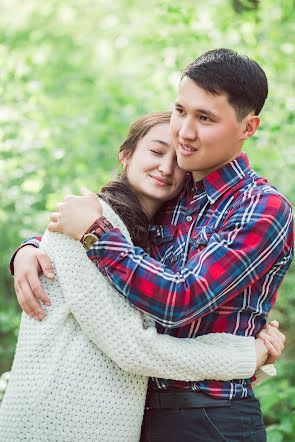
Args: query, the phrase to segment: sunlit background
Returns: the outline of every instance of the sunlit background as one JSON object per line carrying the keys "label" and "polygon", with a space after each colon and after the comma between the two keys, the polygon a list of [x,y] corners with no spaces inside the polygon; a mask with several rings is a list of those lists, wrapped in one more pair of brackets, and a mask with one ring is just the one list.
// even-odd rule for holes
{"label": "sunlit background", "polygon": [[[248,55],[260,63],[268,76],[270,93],[262,115],[262,124],[257,136],[248,141],[245,147],[253,167],[259,173],[268,177],[291,202],[295,203],[295,74],[295,0],[208,0],[204,2],[185,0],[180,2],[153,0],[82,0],[48,1],[30,0],[1,0],[0,7],[0,251],[0,305],[0,373],[8,371],[11,366],[20,318],[8,265],[12,252],[21,241],[32,235],[43,232],[48,221],[48,212],[54,210],[56,203],[68,193],[78,193],[82,184],[95,191],[109,180],[118,164],[117,152],[131,122],[140,115],[151,111],[172,109],[181,70],[200,54],[212,48],[229,47]],[[277,303],[271,317],[279,320],[288,337],[287,349],[278,365],[278,376],[255,390],[261,401],[270,441],[292,441],[295,433],[295,379],[294,340],[295,274],[293,265],[279,293]]]}

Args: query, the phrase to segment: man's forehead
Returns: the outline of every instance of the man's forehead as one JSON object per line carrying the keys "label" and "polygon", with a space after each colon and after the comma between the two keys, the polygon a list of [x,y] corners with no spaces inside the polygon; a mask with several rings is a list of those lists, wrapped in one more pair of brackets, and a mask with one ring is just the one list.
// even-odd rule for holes
{"label": "man's forehead", "polygon": [[175,105],[186,107],[189,107],[191,111],[196,112],[204,111],[204,113],[212,113],[217,112],[218,108],[225,105],[227,106],[229,105],[228,98],[226,93],[217,94],[213,94],[197,85],[194,81],[187,77],[184,77],[181,81],[179,85],[177,96],[175,101]]}

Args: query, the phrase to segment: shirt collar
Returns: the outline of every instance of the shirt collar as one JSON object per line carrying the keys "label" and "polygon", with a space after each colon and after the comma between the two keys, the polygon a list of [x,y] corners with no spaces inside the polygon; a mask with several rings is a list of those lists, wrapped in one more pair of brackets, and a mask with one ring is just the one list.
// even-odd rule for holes
{"label": "shirt collar", "polygon": [[237,158],[219,169],[213,172],[202,180],[195,184],[196,189],[204,186],[208,199],[211,204],[215,203],[219,197],[236,184],[250,171],[249,161],[245,152],[241,152],[243,153]]}

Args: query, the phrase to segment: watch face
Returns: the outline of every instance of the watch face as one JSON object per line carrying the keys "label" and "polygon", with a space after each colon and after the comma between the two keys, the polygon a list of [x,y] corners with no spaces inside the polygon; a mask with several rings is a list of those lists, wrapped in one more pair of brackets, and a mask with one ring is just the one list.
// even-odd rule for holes
{"label": "watch face", "polygon": [[83,239],[83,245],[87,250],[91,247],[92,247],[95,242],[98,241],[98,237],[95,234],[89,233],[85,235]]}

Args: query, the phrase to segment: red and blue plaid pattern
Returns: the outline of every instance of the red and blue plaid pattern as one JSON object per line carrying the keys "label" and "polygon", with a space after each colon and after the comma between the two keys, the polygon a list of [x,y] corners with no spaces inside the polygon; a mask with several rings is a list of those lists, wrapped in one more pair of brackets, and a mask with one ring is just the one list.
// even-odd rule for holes
{"label": "red and blue plaid pattern", "polygon": [[[158,332],[184,338],[217,332],[224,332],[247,336],[255,335],[265,323],[267,315],[275,301],[278,289],[292,260],[294,239],[292,210],[289,202],[265,179],[260,177],[250,168],[247,156],[243,153],[240,157],[195,184],[188,176],[184,191],[177,201],[166,205],[157,216],[156,223],[151,227],[152,249],[152,258],[138,247],[132,247],[118,229],[106,233],[86,254],[135,307],[152,316],[157,322]],[[185,383],[171,380],[154,379],[152,387],[159,389],[171,387],[180,387],[203,391],[217,398],[240,398],[252,395],[251,380],[234,380],[229,382],[211,381]]]}

